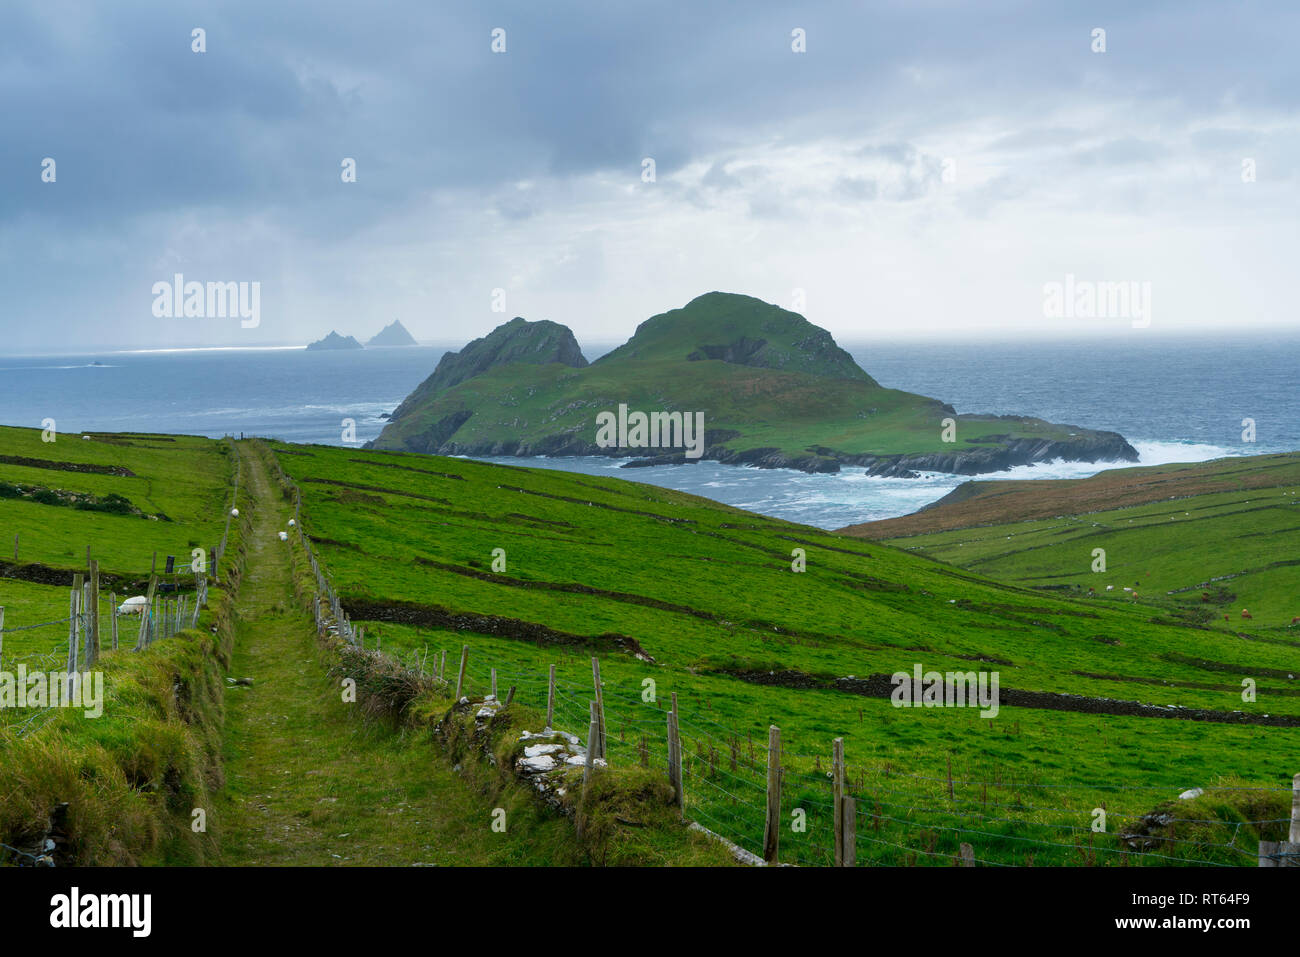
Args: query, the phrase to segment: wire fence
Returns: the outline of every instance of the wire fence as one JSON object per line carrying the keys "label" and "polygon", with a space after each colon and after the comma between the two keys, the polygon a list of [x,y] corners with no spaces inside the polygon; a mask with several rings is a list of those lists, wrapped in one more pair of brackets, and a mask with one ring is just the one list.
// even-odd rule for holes
{"label": "wire fence", "polygon": [[[182,630],[198,626],[201,611],[208,601],[209,577],[228,546],[230,521],[236,513],[240,480],[239,449],[231,442],[234,464],[234,476],[223,538],[213,554],[195,560],[190,569],[193,573],[192,593],[184,589],[180,574],[164,585],[166,595],[157,594],[159,583],[156,567],[150,572],[147,595],[126,600],[119,607],[116,594],[102,595],[99,590],[97,563],[88,559],[86,574],[74,573],[67,617],[20,625],[5,619],[5,608],[0,605],[0,682],[8,682],[9,694],[0,694],[0,730],[14,737],[22,737],[44,728],[63,707],[81,707],[84,697],[82,693],[103,649],[140,652]],[[48,649],[14,654],[5,650],[5,638],[21,634],[27,636],[44,630],[56,635]],[[109,609],[101,629],[101,612],[106,598]]]}

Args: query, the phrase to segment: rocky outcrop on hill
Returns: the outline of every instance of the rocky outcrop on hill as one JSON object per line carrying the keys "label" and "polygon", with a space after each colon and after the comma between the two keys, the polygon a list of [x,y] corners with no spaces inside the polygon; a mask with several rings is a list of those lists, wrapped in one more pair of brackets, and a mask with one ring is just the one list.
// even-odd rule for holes
{"label": "rocky outcrop on hill", "polygon": [[[564,326],[547,320],[533,322],[517,317],[493,330],[489,335],[472,341],[462,351],[445,353],[432,374],[406,398],[390,416],[390,422],[397,422],[413,410],[461,382],[499,366],[517,362],[535,364],[557,363],[574,368],[585,368],[588,364],[571,330]],[[420,452],[434,449],[415,449]]]}

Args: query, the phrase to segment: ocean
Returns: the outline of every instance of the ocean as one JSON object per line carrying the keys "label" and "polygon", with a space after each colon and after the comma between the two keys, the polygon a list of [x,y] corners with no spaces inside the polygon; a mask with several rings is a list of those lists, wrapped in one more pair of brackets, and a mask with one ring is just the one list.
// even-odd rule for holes
{"label": "ocean", "polygon": [[[1143,465],[1300,449],[1300,335],[1253,336],[1175,339],[1133,337],[1088,342],[874,342],[843,345],[880,384],[941,398],[961,412],[1032,415],[1063,423],[1120,432],[1138,449]],[[344,418],[354,420],[358,443],[377,436],[394,407],[431,372],[444,351],[459,345],[440,345],[347,352],[307,352],[301,349],[213,350],[59,356],[0,357],[0,424],[38,427],[52,417],[60,433],[99,430],[271,436],[293,442],[343,445]],[[733,467],[707,463],[620,470],[618,460],[597,458],[503,458],[498,461],[616,476],[699,494],[735,506],[824,528],[906,514],[948,493],[966,478],[937,473],[914,479],[869,478],[852,468],[831,476]],[[1108,467],[1073,463],[1046,463],[982,477],[987,478],[1082,477]],[[1243,418],[1255,420],[1256,442],[1242,442]]]}

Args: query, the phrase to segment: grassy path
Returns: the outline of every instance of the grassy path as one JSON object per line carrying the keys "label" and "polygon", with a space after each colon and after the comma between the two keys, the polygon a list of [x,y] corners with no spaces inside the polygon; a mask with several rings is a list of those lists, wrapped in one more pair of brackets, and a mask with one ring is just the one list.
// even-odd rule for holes
{"label": "grassy path", "polygon": [[493,802],[471,790],[421,732],[398,732],[361,718],[327,677],[311,620],[293,604],[288,545],[276,536],[289,517],[257,454],[248,454],[247,484],[254,518],[245,573],[238,598],[238,623],[231,675],[253,679],[253,685],[227,690],[224,758],[227,783],[217,816],[226,865],[433,864],[544,864],[567,840],[567,822],[545,818],[527,804],[514,801],[506,833],[494,833],[490,827]]}

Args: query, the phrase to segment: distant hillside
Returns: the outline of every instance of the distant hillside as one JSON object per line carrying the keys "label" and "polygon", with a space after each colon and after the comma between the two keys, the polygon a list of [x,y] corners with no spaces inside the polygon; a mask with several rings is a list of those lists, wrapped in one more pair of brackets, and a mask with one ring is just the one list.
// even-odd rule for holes
{"label": "distant hillside", "polygon": [[1169,609],[1183,621],[1232,627],[1300,628],[1291,624],[1300,614],[1300,562],[1294,546],[1300,538],[1300,453],[1227,458],[1203,463],[1109,470],[1087,479],[967,483],[936,504],[913,515],[841,529],[842,533],[889,542],[909,551],[1017,585],[1124,601],[1138,600]]}
{"label": "distant hillside", "polygon": [[1020,481],[990,480],[967,481],[942,498],[909,515],[844,527],[841,533],[879,540],[1068,515],[1082,515],[1158,502],[1174,501],[1205,494],[1275,487],[1290,483],[1300,484],[1300,452],[1276,455],[1233,457],[1198,463],[1184,463],[1106,470],[1088,478]]}
{"label": "distant hillside", "polygon": [[385,347],[414,346],[419,344],[399,320],[395,320],[370,339],[365,345],[372,347]]}
{"label": "distant hillside", "polygon": [[356,350],[364,348],[353,336],[341,336],[335,331],[331,331],[327,336],[310,344],[306,347],[308,351],[349,350]]}
{"label": "distant hillside", "polygon": [[[767,727],[781,728],[784,807],[807,807],[808,829],[781,834],[782,861],[826,864],[831,842],[830,741],[841,736],[860,792],[885,810],[862,818],[860,860],[905,865],[928,853],[947,865],[969,839],[981,860],[1010,864],[1162,864],[1205,853],[1220,863],[1254,863],[1241,821],[1260,821],[1284,835],[1300,728],[1294,630],[1218,615],[1202,625],[1145,604],[1011,584],[894,548],[746,512],[675,491],[607,477],[418,455],[276,444],[283,466],[300,488],[307,530],[344,610],[365,633],[367,646],[401,661],[445,662],[454,685],[466,653],[465,694],[474,707],[503,677],[517,708],[546,708],[550,667],[557,687],[553,728],[587,727],[594,656],[599,658],[611,769],[649,765],[663,776],[665,707],[676,694],[685,742],[687,815],[754,850],[764,838]],[[1001,713],[988,721],[961,707],[896,708],[891,676],[924,668],[949,676],[997,675]],[[1179,844],[1155,843],[1133,832],[1166,802],[1205,832],[1177,822]],[[1241,536],[1237,564],[1269,560],[1275,541]],[[1078,840],[1099,800],[1106,801],[1108,829]],[[1194,786],[1207,792],[1202,806],[1177,797]],[[1258,685],[1258,700],[1243,701],[1241,678]],[[525,718],[512,721],[507,747],[515,747]],[[647,686],[658,686],[658,702],[642,696]]]}
{"label": "distant hillside", "polygon": [[[922,470],[977,474],[1042,460],[1136,461],[1138,455],[1120,435],[1014,416],[960,415],[940,400],[881,387],[826,332],[798,315],[749,296],[713,292],[642,323],[629,341],[588,366],[569,330],[554,323],[529,323],[517,318],[441,361],[436,371],[402,403],[371,448],[470,455],[607,455],[630,458],[628,465],[689,462],[683,440],[639,443],[629,430],[615,445],[599,443],[597,417],[625,407],[641,414],[678,413],[693,422],[702,414],[704,433],[700,457],[731,464],[825,472],[858,465],[870,474],[909,477]],[[953,419],[953,435],[943,435],[947,419]]]}
{"label": "distant hillside", "polygon": [[434,452],[466,421],[460,410],[455,410],[445,419],[429,424],[425,414],[440,396],[459,384],[496,368],[515,365],[555,365],[580,369],[589,365],[568,327],[549,321],[529,322],[519,316],[482,338],[472,341],[462,351],[445,353],[432,374],[407,397],[390,416],[390,422],[376,442],[396,442],[392,447],[421,452]]}

